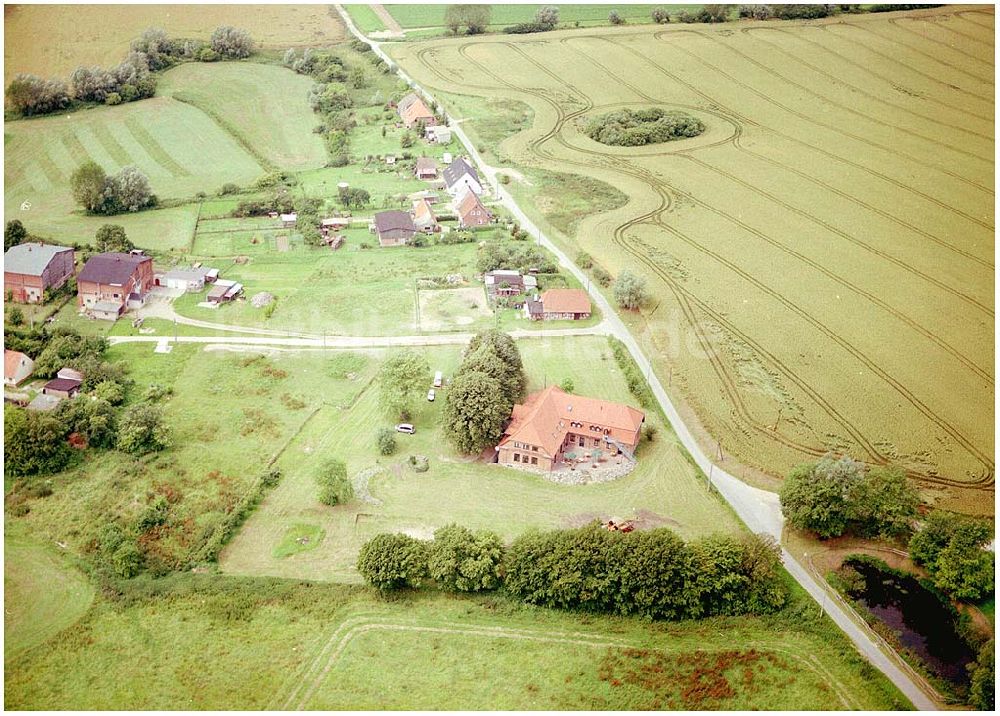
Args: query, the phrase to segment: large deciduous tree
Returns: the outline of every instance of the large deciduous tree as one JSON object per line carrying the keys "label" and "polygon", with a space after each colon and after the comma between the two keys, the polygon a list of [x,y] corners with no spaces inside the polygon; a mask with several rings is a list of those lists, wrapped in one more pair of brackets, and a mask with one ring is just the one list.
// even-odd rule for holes
{"label": "large deciduous tree", "polygon": [[347,502],[354,497],[353,485],[348,477],[346,464],[339,459],[331,458],[321,464],[315,476],[316,481],[319,486],[319,500],[322,504],[333,506]]}
{"label": "large deciduous tree", "polygon": [[452,524],[435,531],[429,557],[429,574],[444,590],[460,592],[473,592],[498,589],[500,585],[501,567],[504,553],[503,544],[499,536],[494,533],[486,531],[475,533],[464,527]]}
{"label": "large deciduous tree", "polygon": [[7,251],[13,246],[20,244],[27,238],[27,232],[21,221],[17,219],[12,219],[6,223],[4,235],[4,250]]}
{"label": "large deciduous tree", "polygon": [[379,534],[364,544],[360,551],[357,562],[358,571],[369,584],[383,591],[419,586],[427,575],[428,565],[428,549],[426,544],[412,537],[402,534]]}
{"label": "large deciduous tree", "polygon": [[430,368],[425,358],[412,350],[403,350],[391,356],[383,362],[377,377],[380,398],[384,409],[395,417],[407,416],[412,408],[413,403],[427,388],[430,383]]}
{"label": "large deciduous tree", "polygon": [[108,179],[106,172],[95,161],[88,161],[81,165],[71,174],[70,181],[71,191],[76,202],[80,204],[87,212],[97,213],[102,210],[105,199],[105,191]]}
{"label": "large deciduous tree", "polygon": [[637,310],[644,304],[648,297],[648,293],[644,279],[628,270],[624,270],[615,280],[613,293],[616,303],[622,308],[629,310]]}
{"label": "large deciduous tree", "polygon": [[993,554],[984,548],[994,536],[991,525],[986,521],[935,510],[910,540],[909,549],[911,558],[928,569],[935,586],[957,599],[968,601],[976,601],[994,592],[995,580]]}
{"label": "large deciduous tree", "polygon": [[99,228],[95,234],[95,249],[100,252],[118,252],[127,253],[135,248],[129,239],[123,226],[111,224],[104,224]]}
{"label": "large deciduous tree", "polygon": [[254,45],[251,36],[248,31],[230,26],[220,26],[212,34],[210,40],[211,49],[224,57],[239,59],[249,57],[253,50]]}
{"label": "large deciduous tree", "polygon": [[470,371],[458,374],[453,380],[447,393],[444,418],[446,431],[454,445],[460,452],[471,454],[480,452],[490,445],[496,445],[502,436],[504,423],[510,416],[510,403],[503,393],[503,387],[499,381],[483,372]]}

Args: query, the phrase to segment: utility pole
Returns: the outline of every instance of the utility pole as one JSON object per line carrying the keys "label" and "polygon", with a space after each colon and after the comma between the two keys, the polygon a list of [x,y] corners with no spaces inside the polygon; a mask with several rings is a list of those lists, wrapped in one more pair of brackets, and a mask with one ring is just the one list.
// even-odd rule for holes
{"label": "utility pole", "polygon": [[710,470],[708,476],[708,484],[709,492],[712,492],[713,488],[713,483],[712,479],[714,471],[714,463],[710,463]]}

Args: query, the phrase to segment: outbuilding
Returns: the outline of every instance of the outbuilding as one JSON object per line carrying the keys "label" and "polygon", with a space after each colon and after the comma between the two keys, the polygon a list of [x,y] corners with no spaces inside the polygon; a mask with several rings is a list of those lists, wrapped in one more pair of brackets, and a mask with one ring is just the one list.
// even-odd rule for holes
{"label": "outbuilding", "polygon": [[65,378],[56,378],[47,382],[43,388],[42,392],[46,395],[59,398],[71,398],[76,396],[80,389],[82,384],[80,380]]}

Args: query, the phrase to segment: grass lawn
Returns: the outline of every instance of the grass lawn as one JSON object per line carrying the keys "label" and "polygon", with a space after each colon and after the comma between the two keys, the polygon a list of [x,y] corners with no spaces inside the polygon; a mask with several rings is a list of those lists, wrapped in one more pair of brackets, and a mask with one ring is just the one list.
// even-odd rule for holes
{"label": "grass lawn", "polygon": [[[867,709],[899,709],[909,707],[888,682],[857,656],[843,636],[798,593],[786,614],[765,618],[732,618],[670,624],[532,608],[496,595],[457,597],[426,591],[384,599],[366,588],[332,584],[180,574],[159,580],[143,580],[127,587],[126,598],[112,603],[101,598],[81,621],[52,641],[9,660],[5,666],[4,704],[15,709],[642,709],[673,700],[676,708]],[[698,688],[682,695],[693,676],[676,658],[704,653],[731,690],[718,701],[697,701]],[[646,660],[662,662],[676,676],[665,683],[627,677]],[[734,652],[747,656],[752,649],[758,655],[749,672],[725,666]]]}
{"label": "grass lawn", "polygon": [[278,559],[310,550],[318,546],[325,536],[325,531],[319,526],[307,524],[293,524],[286,532],[282,539],[272,552],[272,556]]}
{"label": "grass lawn", "polygon": [[360,3],[344,4],[344,6],[355,25],[364,33],[383,30],[385,29],[384,23],[376,14],[369,5]]}
{"label": "grass lawn", "polygon": [[68,556],[51,543],[43,543],[25,530],[20,522],[8,520],[5,524],[4,545],[4,656],[5,664],[31,648],[43,643],[74,623],[87,611],[94,597],[94,589],[85,576],[69,564]]}
{"label": "grass lawn", "polygon": [[279,66],[239,62],[185,63],[166,73],[159,84],[158,93],[195,106],[210,116],[253,156],[260,157],[285,171],[320,167],[327,161],[327,154],[321,137],[311,131],[318,121],[305,98],[315,83],[313,79]]}
{"label": "grass lawn", "polygon": [[[285,477],[223,553],[219,563],[226,573],[358,581],[354,566],[359,545],[378,532],[402,531],[428,538],[434,529],[454,521],[475,528],[489,528],[509,539],[532,527],[557,527],[584,523],[599,516],[625,519],[644,514],[688,537],[739,530],[738,522],[718,496],[708,494],[703,477],[688,462],[676,439],[654,414],[647,415],[647,421],[659,429],[655,441],[641,446],[639,465],[629,476],[610,483],[571,487],[550,482],[537,475],[471,461],[452,452],[439,423],[447,387],[433,404],[419,399],[413,419],[416,435],[397,435],[398,453],[388,458],[379,456],[375,447],[375,432],[393,421],[380,410],[376,386],[371,385],[347,408],[330,406],[320,411],[291,443],[278,462]],[[579,394],[633,403],[605,340],[598,337],[523,340],[519,344],[529,374],[531,391],[570,378]],[[346,462],[358,496],[353,503],[329,508],[317,503],[313,471],[319,455],[336,457]],[[327,531],[323,543],[307,553],[277,560],[271,555],[289,528],[299,523],[318,525]],[[430,369],[452,376],[460,361],[460,347],[426,348]],[[430,470],[421,474],[409,468],[408,457],[416,453],[430,457]]]}
{"label": "grass lawn", "polygon": [[[460,273],[471,279],[475,271],[475,245],[378,248],[376,239],[365,229],[350,229],[346,246],[339,250],[299,248],[282,254],[268,249],[266,255],[254,256],[249,264],[232,266],[225,271],[225,277],[243,282],[247,298],[261,291],[272,292],[279,300],[271,318],[265,318],[263,309],[254,308],[248,301],[224,305],[217,309],[198,308],[197,304],[204,299],[204,294],[186,294],[173,304],[181,315],[213,322],[302,332],[361,335],[389,335],[410,334],[417,331],[415,307],[417,278]],[[377,247],[367,250],[358,249],[362,240]]]}

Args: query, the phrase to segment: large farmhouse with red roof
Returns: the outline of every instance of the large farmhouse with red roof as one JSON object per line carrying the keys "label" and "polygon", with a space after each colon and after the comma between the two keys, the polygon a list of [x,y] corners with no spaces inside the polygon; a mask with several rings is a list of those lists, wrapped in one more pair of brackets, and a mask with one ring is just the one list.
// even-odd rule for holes
{"label": "large farmhouse with red roof", "polygon": [[78,276],[78,305],[86,309],[89,314],[102,319],[115,320],[128,308],[142,306],[154,285],[153,261],[151,257],[134,253],[104,253],[91,256]]}
{"label": "large farmhouse with red roof", "polygon": [[644,413],[630,406],[567,393],[554,385],[530,395],[525,402],[514,406],[511,420],[497,448],[498,462],[503,465],[548,471],[558,467],[569,452],[591,454],[596,450],[606,454],[616,455],[622,452],[631,458],[639,442]]}

